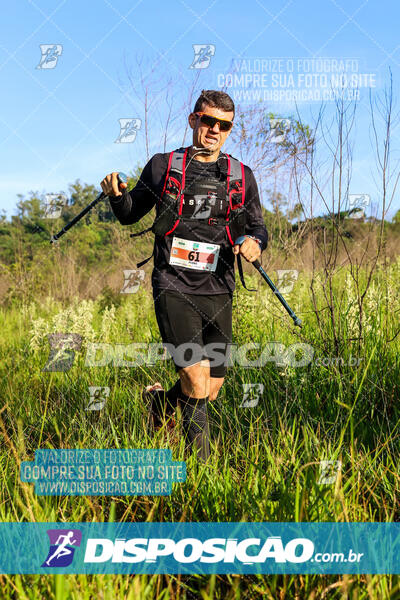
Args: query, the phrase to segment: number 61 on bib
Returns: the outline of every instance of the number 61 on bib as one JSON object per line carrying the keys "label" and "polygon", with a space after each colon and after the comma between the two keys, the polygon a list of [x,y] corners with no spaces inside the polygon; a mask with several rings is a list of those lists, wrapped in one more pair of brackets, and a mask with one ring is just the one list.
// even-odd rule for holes
{"label": "number 61 on bib", "polygon": [[220,248],[218,244],[212,244],[205,242],[200,242],[179,238],[174,236],[172,243],[169,264],[177,266],[189,268],[189,269],[214,271],[216,270]]}

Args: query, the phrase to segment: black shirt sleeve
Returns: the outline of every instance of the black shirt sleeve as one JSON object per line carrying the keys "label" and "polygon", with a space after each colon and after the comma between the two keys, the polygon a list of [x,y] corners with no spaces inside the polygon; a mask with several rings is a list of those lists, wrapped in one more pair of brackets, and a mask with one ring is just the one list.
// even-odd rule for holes
{"label": "black shirt sleeve", "polygon": [[161,195],[162,187],[167,168],[168,158],[168,154],[155,154],[145,166],[135,187],[129,192],[125,191],[122,196],[116,197],[110,197],[110,204],[114,214],[122,225],[129,225],[137,222],[152,209]]}
{"label": "black shirt sleeve", "polygon": [[244,205],[246,209],[247,218],[246,229],[245,227],[246,233],[255,237],[261,241],[261,250],[263,250],[267,247],[268,239],[268,233],[263,219],[261,205],[258,191],[258,187],[253,172],[249,167],[245,166],[245,201]]}

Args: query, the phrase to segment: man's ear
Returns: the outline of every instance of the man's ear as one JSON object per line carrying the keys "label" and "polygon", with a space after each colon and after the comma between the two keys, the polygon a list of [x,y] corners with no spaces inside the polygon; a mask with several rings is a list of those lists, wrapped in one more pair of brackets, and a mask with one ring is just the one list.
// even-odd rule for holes
{"label": "man's ear", "polygon": [[190,129],[194,129],[196,124],[196,115],[194,113],[190,113],[189,117],[188,118],[189,126],[192,128]]}

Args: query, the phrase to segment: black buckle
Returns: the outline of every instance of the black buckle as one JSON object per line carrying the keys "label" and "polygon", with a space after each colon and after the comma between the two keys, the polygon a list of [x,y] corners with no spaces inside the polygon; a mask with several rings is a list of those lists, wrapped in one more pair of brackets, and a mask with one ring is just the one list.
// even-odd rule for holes
{"label": "black buckle", "polygon": [[242,192],[242,185],[240,181],[236,180],[231,185],[231,190],[235,190],[235,194],[237,192]]}
{"label": "black buckle", "polygon": [[208,224],[211,225],[216,225],[218,224],[218,220],[215,218],[210,217],[208,220]]}
{"label": "black buckle", "polygon": [[167,193],[175,195],[178,195],[179,189],[177,185],[173,183],[171,183],[167,185],[166,190]]}

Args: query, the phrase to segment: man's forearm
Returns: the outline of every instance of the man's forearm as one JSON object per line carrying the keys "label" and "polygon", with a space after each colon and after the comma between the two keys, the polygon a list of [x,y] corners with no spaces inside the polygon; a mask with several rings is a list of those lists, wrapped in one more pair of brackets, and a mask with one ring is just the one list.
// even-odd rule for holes
{"label": "man's forearm", "polygon": [[136,187],[129,192],[125,191],[122,196],[114,197],[110,197],[110,204],[114,214],[122,225],[129,225],[137,222],[152,209],[155,203],[155,195],[142,185],[137,184]]}
{"label": "man's forearm", "polygon": [[121,196],[113,197],[110,196],[110,204],[114,214],[122,225],[129,225],[137,222],[153,208],[157,199],[157,194],[154,192],[152,184],[152,164],[153,158],[147,164],[143,170],[138,181],[133,189],[129,191],[125,190]]}
{"label": "man's forearm", "polygon": [[129,192],[125,191],[122,196],[114,197],[109,197],[110,204],[113,212],[115,216],[122,225],[126,225],[134,223],[138,220],[134,218],[134,213],[132,209],[132,198]]}

